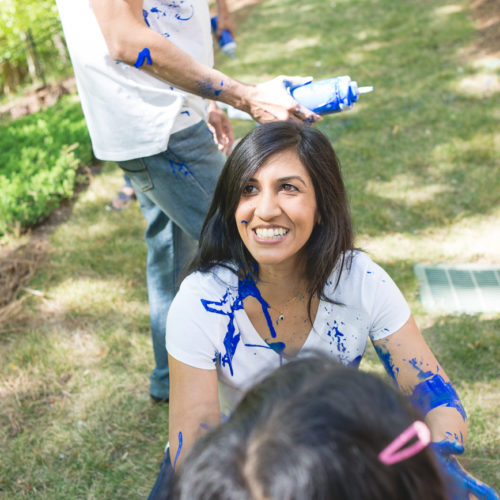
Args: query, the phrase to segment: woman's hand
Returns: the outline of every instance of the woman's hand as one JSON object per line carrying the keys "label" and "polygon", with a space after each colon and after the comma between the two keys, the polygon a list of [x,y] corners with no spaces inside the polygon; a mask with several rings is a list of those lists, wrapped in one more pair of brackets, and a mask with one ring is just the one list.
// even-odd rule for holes
{"label": "woman's hand", "polygon": [[455,455],[464,453],[464,448],[462,444],[452,441],[445,440],[431,445],[435,452],[439,463],[441,467],[448,495],[453,500],[499,500],[499,497],[493,489],[475,478],[464,469],[455,457]]}

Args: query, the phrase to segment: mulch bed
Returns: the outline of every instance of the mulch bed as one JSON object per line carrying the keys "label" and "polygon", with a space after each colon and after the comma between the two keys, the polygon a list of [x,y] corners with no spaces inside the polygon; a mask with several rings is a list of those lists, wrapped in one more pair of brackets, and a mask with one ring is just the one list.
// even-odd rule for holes
{"label": "mulch bed", "polygon": [[46,253],[47,242],[42,240],[34,240],[5,253],[0,259],[0,333],[9,321],[19,313],[22,303],[29,295],[25,294],[18,298],[18,297],[23,290],[36,294],[36,292],[25,288],[25,287],[43,263]]}

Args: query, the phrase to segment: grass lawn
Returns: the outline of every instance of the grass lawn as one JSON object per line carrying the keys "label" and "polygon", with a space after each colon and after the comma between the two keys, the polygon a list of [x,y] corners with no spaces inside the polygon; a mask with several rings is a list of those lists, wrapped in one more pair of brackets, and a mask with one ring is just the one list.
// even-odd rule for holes
{"label": "grass lawn", "polygon": [[[426,313],[421,307],[413,265],[420,262],[500,262],[500,137],[498,127],[500,112],[499,68],[486,58],[472,57],[475,34],[469,1],[424,0],[420,2],[379,0],[296,1],[288,0],[265,0],[251,9],[239,27],[237,56],[233,61],[218,53],[217,67],[241,80],[257,83],[280,74],[313,75],[317,80],[347,73],[361,85],[374,85],[375,92],[363,96],[353,110],[326,118],[317,126],[329,136],[342,162],[357,233],[357,243],[390,273],[405,295],[426,338],[455,385],[469,416],[469,433],[464,465],[478,477],[500,491],[500,315],[442,315]],[[119,213],[106,210],[106,205],[123,183],[116,165],[106,163],[72,205],[65,220],[49,230],[46,262],[20,296],[26,296],[18,313],[0,327],[0,498],[87,499],[146,498],[154,481],[167,436],[168,406],[150,404],[147,381],[152,365],[145,274],[144,222],[136,204]],[[381,368],[370,346],[361,368],[381,372]],[[254,126],[251,122],[234,121],[238,137]]]}

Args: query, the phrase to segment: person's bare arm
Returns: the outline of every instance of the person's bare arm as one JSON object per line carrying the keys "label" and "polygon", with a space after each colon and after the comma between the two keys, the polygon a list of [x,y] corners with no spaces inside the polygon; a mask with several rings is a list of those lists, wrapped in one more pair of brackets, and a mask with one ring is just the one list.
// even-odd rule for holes
{"label": "person's bare arm", "polygon": [[277,79],[258,85],[251,85],[240,82],[219,71],[198,62],[177,46],[161,35],[148,27],[144,21],[142,11],[142,0],[89,0],[103,34],[112,58],[132,65],[136,63],[139,53],[148,48],[152,64],[143,64],[142,69],[148,71],[181,89],[199,96],[224,102],[249,113],[259,122],[279,120],[306,120],[312,123],[321,118],[296,102],[288,93],[283,84],[283,80]]}
{"label": "person's bare arm", "polygon": [[469,474],[459,463],[455,456],[463,453],[467,429],[466,415],[461,403],[448,377],[427,344],[411,315],[406,324],[398,331],[386,338],[373,342],[376,350],[388,373],[401,391],[409,396],[414,406],[422,413],[431,432],[434,448],[446,474],[445,481],[458,491],[465,491],[470,499],[494,500],[499,498],[492,489]]}
{"label": "person's bare arm", "polygon": [[[220,422],[220,413],[216,370],[207,370],[195,368],[185,364],[169,355],[170,383],[169,427],[170,457],[173,465],[177,466],[183,459],[198,437],[204,433],[209,428],[216,427]],[[174,464],[176,455],[178,457],[176,463]]]}

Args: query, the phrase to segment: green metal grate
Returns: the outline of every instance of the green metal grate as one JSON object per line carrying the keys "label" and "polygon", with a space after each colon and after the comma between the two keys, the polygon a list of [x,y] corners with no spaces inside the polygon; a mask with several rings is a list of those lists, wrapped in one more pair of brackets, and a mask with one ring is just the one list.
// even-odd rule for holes
{"label": "green metal grate", "polygon": [[475,313],[486,312],[491,313],[500,312],[500,267],[488,267],[480,264],[429,265],[417,264],[414,268],[420,287],[420,295],[422,303],[425,309],[432,312],[456,312]]}

